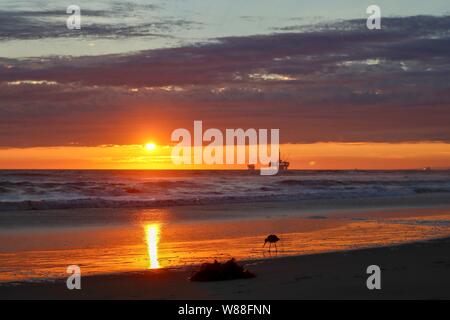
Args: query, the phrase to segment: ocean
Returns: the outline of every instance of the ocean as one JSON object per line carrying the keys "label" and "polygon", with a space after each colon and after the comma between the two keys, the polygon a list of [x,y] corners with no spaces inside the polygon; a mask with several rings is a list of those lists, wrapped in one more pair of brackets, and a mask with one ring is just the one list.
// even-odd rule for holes
{"label": "ocean", "polygon": [[288,171],[276,176],[261,176],[257,173],[245,171],[176,171],[76,170],[0,170],[0,211],[85,208],[126,208],[161,207],[196,204],[227,203],[322,199],[359,198],[407,196],[430,193],[450,193],[450,171],[300,171],[296,170]]}

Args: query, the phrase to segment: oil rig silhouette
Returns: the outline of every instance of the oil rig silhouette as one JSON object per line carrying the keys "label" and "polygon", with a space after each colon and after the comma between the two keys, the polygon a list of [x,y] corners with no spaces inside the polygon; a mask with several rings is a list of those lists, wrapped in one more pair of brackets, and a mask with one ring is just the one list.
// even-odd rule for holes
{"label": "oil rig silhouette", "polygon": [[[290,165],[290,162],[281,159],[281,150],[279,153],[279,157],[278,162],[271,162],[269,165],[269,167],[278,167],[278,171],[287,171]],[[256,169],[256,166],[253,164],[248,164],[247,166],[248,170],[253,171],[257,170]]]}

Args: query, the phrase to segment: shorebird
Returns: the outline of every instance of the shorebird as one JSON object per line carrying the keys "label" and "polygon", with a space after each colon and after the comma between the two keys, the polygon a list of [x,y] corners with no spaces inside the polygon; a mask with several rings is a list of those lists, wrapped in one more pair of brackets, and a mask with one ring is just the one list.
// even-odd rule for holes
{"label": "shorebird", "polygon": [[272,243],[275,245],[276,250],[277,250],[276,241],[277,243],[280,239],[275,235],[269,235],[265,240],[263,247],[265,247],[266,243],[269,242],[269,251],[270,251]]}

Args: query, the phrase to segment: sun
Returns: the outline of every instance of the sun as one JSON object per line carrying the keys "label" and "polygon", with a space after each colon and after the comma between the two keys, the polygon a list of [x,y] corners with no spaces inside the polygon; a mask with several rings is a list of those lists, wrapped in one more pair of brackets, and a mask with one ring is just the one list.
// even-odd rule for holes
{"label": "sun", "polygon": [[147,143],[146,145],[145,143],[145,148],[149,151],[154,151],[156,148],[156,144],[152,143]]}

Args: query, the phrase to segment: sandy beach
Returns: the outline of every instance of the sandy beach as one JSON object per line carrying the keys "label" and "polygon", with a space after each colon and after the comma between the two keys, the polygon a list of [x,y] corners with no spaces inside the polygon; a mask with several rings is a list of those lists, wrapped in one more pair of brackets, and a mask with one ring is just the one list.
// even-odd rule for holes
{"label": "sandy beach", "polygon": [[[153,269],[184,268],[214,260],[224,261],[233,258],[242,261],[254,261],[265,259],[385,246],[450,236],[450,210],[445,197],[437,195],[424,195],[413,198],[344,199],[317,201],[265,202],[191,206],[145,209],[140,208],[48,210],[2,212],[0,234],[0,283],[8,282],[49,280],[66,277],[66,268],[70,265],[80,265],[84,276],[88,276]],[[281,238],[276,255],[262,247],[264,239],[268,234],[276,234]]]}
{"label": "sandy beach", "polygon": [[[258,276],[254,279],[223,282],[201,283],[190,282],[188,279],[194,268],[180,270],[166,269],[98,276],[91,276],[82,278],[82,289],[70,291],[66,288],[65,281],[61,280],[50,283],[25,283],[4,285],[0,286],[0,299],[7,299],[450,299],[450,238],[396,246],[331,253],[282,258],[249,262],[245,266]],[[366,286],[366,267],[373,264],[379,265],[382,270],[382,290],[369,291]]]}
{"label": "sandy beach", "polygon": [[[450,299],[450,231],[449,227],[450,213],[448,198],[443,195],[419,195],[415,197],[401,197],[370,199],[339,199],[326,201],[276,202],[178,207],[162,209],[85,209],[2,213],[0,239],[3,245],[0,254],[1,267],[0,299],[348,299]],[[224,261],[233,257],[256,275],[255,279],[205,283],[193,283],[188,280],[199,264],[214,260]],[[69,291],[65,285],[66,265],[79,264],[82,269],[82,290]],[[366,286],[366,268],[371,265],[379,265],[382,271],[382,291],[369,291]],[[277,251],[262,248],[262,240],[270,231],[275,231],[282,237]],[[33,219],[26,218],[32,213]]]}

